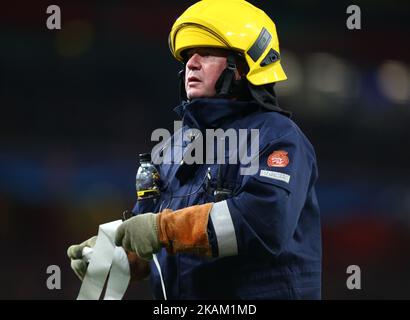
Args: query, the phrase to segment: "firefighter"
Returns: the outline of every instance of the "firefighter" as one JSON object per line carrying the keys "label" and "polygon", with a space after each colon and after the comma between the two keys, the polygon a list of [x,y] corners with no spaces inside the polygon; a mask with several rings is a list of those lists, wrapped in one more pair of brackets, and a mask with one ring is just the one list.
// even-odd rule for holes
{"label": "firefighter", "polygon": [[[180,74],[182,103],[175,110],[182,119],[182,127],[178,133],[192,138],[181,145],[172,138],[165,142],[161,152],[152,152],[153,159],[161,158],[163,162],[157,166],[162,181],[160,197],[154,206],[139,200],[133,210],[135,216],[124,222],[116,232],[116,244],[135,255],[138,266],[150,271],[153,294],[158,299],[321,299],[321,230],[319,208],[315,190],[318,174],[314,148],[298,126],[290,119],[290,113],[279,107],[274,89],[275,82],[287,80],[282,65],[275,23],[262,11],[244,0],[202,0],[189,7],[175,22],[169,36],[171,54],[185,66]],[[219,161],[219,154],[205,152],[197,163],[190,164],[185,159],[195,145],[202,146],[202,150],[210,150],[214,147],[204,139],[206,131],[210,129],[236,132],[247,129],[247,141],[257,142],[256,169],[247,171],[244,162]],[[223,145],[226,161],[233,155],[241,159],[238,145],[227,144]],[[251,140],[250,129],[258,130],[258,140]],[[179,155],[182,161],[171,161]],[[152,261],[155,254],[158,264]]]}

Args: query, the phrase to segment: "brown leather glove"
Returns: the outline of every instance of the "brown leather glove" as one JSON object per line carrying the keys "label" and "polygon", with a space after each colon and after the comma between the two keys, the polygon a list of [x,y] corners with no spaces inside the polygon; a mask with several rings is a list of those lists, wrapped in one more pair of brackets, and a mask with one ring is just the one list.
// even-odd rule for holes
{"label": "brown leather glove", "polygon": [[204,256],[211,257],[212,255],[211,248],[209,242],[207,231],[209,216],[213,203],[205,203],[207,204],[197,205],[174,211],[167,209],[160,213],[157,220],[159,239],[162,246],[166,247],[169,253],[192,253]]}
{"label": "brown leather glove", "polygon": [[212,255],[207,232],[208,220],[213,203],[207,203],[202,205],[197,205],[174,211],[167,209],[158,214],[150,213],[140,214],[129,219],[119,226],[116,233],[115,242],[117,246],[122,246],[126,251],[135,252],[142,259],[147,260],[151,260],[153,254],[159,252],[161,247],[165,247],[169,253],[175,254],[180,253],[191,253],[211,257]]}

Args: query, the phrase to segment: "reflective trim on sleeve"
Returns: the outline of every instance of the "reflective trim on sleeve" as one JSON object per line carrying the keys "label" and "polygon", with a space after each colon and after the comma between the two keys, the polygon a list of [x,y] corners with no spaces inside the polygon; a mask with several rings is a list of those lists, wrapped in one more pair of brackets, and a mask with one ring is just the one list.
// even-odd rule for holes
{"label": "reflective trim on sleeve", "polygon": [[225,201],[214,203],[212,208],[210,214],[214,228],[217,240],[218,246],[219,257],[221,257],[237,255],[238,253],[237,241],[234,227],[232,219],[226,200]]}

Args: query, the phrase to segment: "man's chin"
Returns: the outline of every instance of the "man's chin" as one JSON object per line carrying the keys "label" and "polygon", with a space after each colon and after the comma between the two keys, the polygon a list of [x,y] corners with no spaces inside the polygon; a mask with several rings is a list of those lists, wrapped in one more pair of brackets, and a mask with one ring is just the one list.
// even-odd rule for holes
{"label": "man's chin", "polygon": [[200,92],[196,92],[194,93],[189,93],[187,94],[188,100],[191,100],[205,98],[211,98],[215,96],[215,94],[207,94]]}

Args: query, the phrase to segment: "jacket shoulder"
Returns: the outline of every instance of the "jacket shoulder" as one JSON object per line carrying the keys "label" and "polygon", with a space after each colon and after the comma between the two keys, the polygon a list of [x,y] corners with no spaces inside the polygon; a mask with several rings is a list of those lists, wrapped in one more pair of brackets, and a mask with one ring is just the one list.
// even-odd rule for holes
{"label": "jacket shoulder", "polygon": [[304,147],[310,153],[315,154],[314,149],[309,140],[296,123],[291,119],[277,112],[271,111],[267,112],[262,112],[251,115],[247,120],[247,128],[255,129],[259,129],[259,137],[261,146],[273,143],[276,141],[286,141]]}
{"label": "jacket shoulder", "polygon": [[246,120],[248,128],[258,129],[261,136],[265,136],[271,140],[275,140],[283,136],[294,134],[301,134],[302,132],[293,120],[277,112],[271,111],[266,112],[262,112],[253,114]]}

